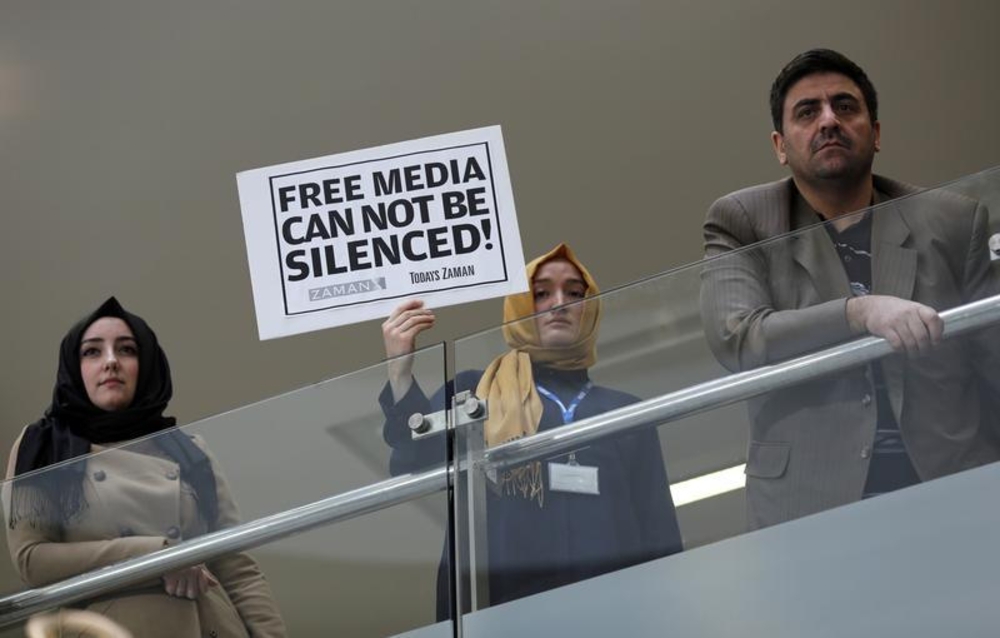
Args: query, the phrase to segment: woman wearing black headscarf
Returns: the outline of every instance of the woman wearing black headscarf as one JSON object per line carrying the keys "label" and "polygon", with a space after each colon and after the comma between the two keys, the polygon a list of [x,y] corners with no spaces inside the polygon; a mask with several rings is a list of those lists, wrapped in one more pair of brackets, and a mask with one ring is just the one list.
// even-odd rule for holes
{"label": "woman wearing black headscarf", "polygon": [[[225,481],[201,440],[174,429],[175,419],[163,415],[173,391],[167,359],[146,321],[128,312],[112,297],[71,329],[62,341],[53,401],[43,417],[25,429],[11,451],[7,479],[16,477],[9,489],[8,545],[18,573],[29,586],[39,586],[145,554],[238,522],[238,515]],[[237,553],[167,574],[159,580],[122,590],[85,603],[88,609],[109,617],[142,637],[209,636],[218,637],[285,636],[284,625],[259,568],[247,554]],[[158,435],[123,447],[116,445],[154,434]],[[49,468],[55,464],[99,452],[80,460]]]}

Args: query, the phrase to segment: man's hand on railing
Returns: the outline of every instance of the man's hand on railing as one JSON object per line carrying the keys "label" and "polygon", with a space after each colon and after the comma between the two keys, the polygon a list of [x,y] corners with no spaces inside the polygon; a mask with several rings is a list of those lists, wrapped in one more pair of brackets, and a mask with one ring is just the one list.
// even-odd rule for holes
{"label": "man's hand on railing", "polygon": [[852,330],[858,334],[866,333],[886,339],[894,350],[912,355],[921,354],[940,342],[943,334],[944,324],[938,313],[931,307],[912,301],[885,295],[870,295],[848,299],[847,304],[847,318]]}
{"label": "man's hand on railing", "polygon": [[219,585],[218,581],[203,563],[193,566],[172,572],[163,575],[164,587],[167,594],[173,596],[191,599],[195,599],[199,596],[207,592],[209,588]]}

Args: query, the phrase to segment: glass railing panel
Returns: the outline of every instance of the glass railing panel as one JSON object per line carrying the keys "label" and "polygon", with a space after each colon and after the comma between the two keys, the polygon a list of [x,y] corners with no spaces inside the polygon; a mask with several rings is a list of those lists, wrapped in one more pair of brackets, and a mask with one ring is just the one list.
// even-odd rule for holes
{"label": "glass railing panel", "polygon": [[[420,442],[419,454],[412,454],[405,417],[402,432],[391,428],[400,422],[387,419],[379,397],[387,388],[388,370],[402,361],[391,361],[187,425],[104,449],[7,480],[3,487],[7,546],[19,581],[6,583],[5,595],[55,582],[169,546],[185,546],[219,530],[240,531],[240,523],[286,516],[314,503],[341,499],[340,507],[373,484],[436,471],[440,474],[416,493],[420,498],[386,506],[399,492],[370,497],[367,506],[332,524],[315,524],[301,533],[281,537],[249,550],[266,579],[266,586],[240,552],[227,553],[207,562],[208,578],[220,582],[195,591],[197,603],[166,592],[168,580],[157,576],[74,603],[132,624],[135,635],[150,636],[162,628],[143,623],[167,622],[155,610],[170,607],[174,632],[189,622],[208,623],[201,629],[227,636],[227,623],[246,624],[254,635],[270,635],[268,617],[277,608],[290,635],[386,636],[423,627],[426,635],[451,636],[453,627],[436,613],[438,573],[450,573],[443,550],[448,522],[445,437],[439,435]],[[408,362],[415,384],[433,389],[445,384],[444,346],[438,345],[417,351]],[[59,433],[52,441],[91,449],[86,440]],[[22,635],[23,627],[13,626],[10,635]],[[401,454],[414,462],[400,463]]]}
{"label": "glass railing panel", "polygon": [[[799,201],[790,203],[791,219],[801,230],[705,261],[701,301],[706,337],[718,358],[733,372],[751,370],[831,347],[870,333],[886,336],[898,352],[833,373],[779,388],[745,401],[750,423],[747,474],[747,527],[766,527],[997,460],[995,404],[1000,394],[995,373],[1000,337],[995,326],[933,343],[942,325],[936,314],[1000,293],[998,273],[988,247],[997,212],[991,221],[988,205],[1000,194],[1000,170],[991,169],[933,189],[911,194],[906,186],[876,180],[878,205],[840,220],[806,226],[819,218]],[[734,238],[726,228],[747,232],[735,219],[720,215],[710,233],[714,246],[721,247]],[[772,209],[753,222],[755,230],[775,221]]]}
{"label": "glass railing panel", "polygon": [[[460,544],[464,611],[480,610],[666,556],[744,529],[739,499],[712,503],[708,511],[699,504],[673,505],[669,484],[740,464],[745,456],[746,424],[741,412],[729,408],[734,417],[711,423],[698,414],[661,428],[656,420],[629,432],[558,448],[540,457],[485,472],[475,469],[460,474],[456,486],[459,528],[466,532]],[[567,419],[575,422],[720,377],[725,373],[708,348],[702,332],[699,310],[700,268],[694,265],[589,298],[566,308],[567,326],[548,326],[555,314],[539,315],[457,341],[455,347],[456,390],[476,390],[484,371],[502,356],[504,366],[512,364],[512,346],[531,341],[530,355],[517,363],[530,371],[535,395],[516,398],[523,403],[538,401],[534,414],[517,415],[517,407],[497,406],[485,383],[478,394],[488,400],[490,418],[504,410],[512,429],[499,440],[538,428],[539,432],[557,432]],[[491,450],[482,425],[456,429],[456,455],[469,466],[477,467]],[[565,343],[559,333],[578,329],[587,335],[600,308],[594,352],[570,339]],[[578,400],[573,416],[565,416],[562,407],[569,409]],[[497,374],[495,383],[518,384]]]}
{"label": "glass railing panel", "polygon": [[[876,295],[919,301],[946,317],[945,327],[966,321],[953,310],[1000,292],[996,262],[991,263],[987,244],[997,220],[1000,172],[995,168],[927,191],[905,195],[898,186],[878,181],[894,197],[841,222],[870,239],[871,246],[847,244],[871,257],[868,299],[847,302],[864,292],[849,279],[857,254],[835,246],[836,235],[813,213],[793,210],[792,232],[741,248],[736,243],[776,233],[779,211],[763,210],[749,218],[737,205],[707,230],[715,257],[586,299],[559,311],[581,317],[600,304],[596,358],[582,365],[576,352],[582,329],[560,355],[557,346],[521,349],[531,360],[532,379],[518,391],[523,409],[500,399],[500,425],[489,423],[499,412],[490,404],[487,422],[456,428],[456,454],[468,471],[459,474],[456,486],[463,613],[471,613],[646,563],[665,564],[663,578],[669,578],[673,533],[665,520],[676,519],[684,550],[862,500],[868,487],[900,487],[891,449],[903,450],[918,472],[914,485],[1000,459],[998,440],[1000,328],[983,327],[948,337],[919,355],[898,354],[876,340],[861,342],[869,330],[883,331],[884,319],[851,327],[858,306],[921,315],[913,306],[886,307]],[[482,369],[523,343],[510,335],[533,334],[542,339],[551,311],[456,342],[457,390],[478,388]],[[587,426],[565,425],[560,403],[568,408],[584,387],[583,367],[593,384],[569,421]],[[539,434],[503,444],[489,433],[526,434],[536,427]],[[593,424],[611,412],[629,428]],[[790,365],[784,364],[839,346],[835,354]],[[556,402],[536,386],[555,385]],[[931,332],[937,324],[933,314],[921,320]],[[476,636],[479,625],[464,623],[466,635]],[[630,402],[647,400],[642,411],[628,409]],[[887,431],[892,420],[901,424],[902,434]],[[669,479],[670,491],[662,487],[661,465]],[[996,322],[988,312],[974,321]],[[553,364],[577,370],[552,372]]]}

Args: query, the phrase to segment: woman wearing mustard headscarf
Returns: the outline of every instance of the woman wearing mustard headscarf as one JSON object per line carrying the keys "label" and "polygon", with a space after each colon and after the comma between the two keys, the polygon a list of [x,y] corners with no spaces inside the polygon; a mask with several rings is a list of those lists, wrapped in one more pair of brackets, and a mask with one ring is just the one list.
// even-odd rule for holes
{"label": "woman wearing mustard headscarf", "polygon": [[[681,541],[656,429],[648,428],[586,444],[581,448],[527,464],[496,476],[496,488],[488,491],[488,551],[490,603],[494,605],[680,551]],[[505,297],[503,335],[511,350],[494,360],[485,371],[466,371],[455,376],[455,391],[470,389],[488,401],[489,416],[483,429],[487,448],[638,402],[638,397],[592,383],[587,369],[595,363],[601,308],[596,281],[567,245],[561,244],[526,265],[530,291]],[[389,365],[389,382],[379,399],[386,416],[383,436],[393,449],[389,467],[393,474],[415,471],[442,462],[441,440],[412,440],[406,421],[411,414],[438,411],[446,405],[444,388],[429,400],[410,375],[411,358],[403,356],[414,351],[416,336],[434,325],[434,315],[419,300],[402,303],[382,325]],[[437,616],[447,618],[446,573],[439,571]],[[537,314],[533,321],[516,321]]]}

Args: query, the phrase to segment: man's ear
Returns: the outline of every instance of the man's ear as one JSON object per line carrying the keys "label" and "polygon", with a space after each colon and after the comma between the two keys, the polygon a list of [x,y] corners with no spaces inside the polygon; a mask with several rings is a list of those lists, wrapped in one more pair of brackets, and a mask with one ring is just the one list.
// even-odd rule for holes
{"label": "man's ear", "polygon": [[787,157],[785,151],[783,136],[779,131],[772,131],[771,136],[772,144],[777,158],[780,164],[784,166],[787,165]]}
{"label": "man's ear", "polygon": [[874,145],[874,150],[879,153],[880,150],[880,129],[881,129],[879,120],[873,123]]}

